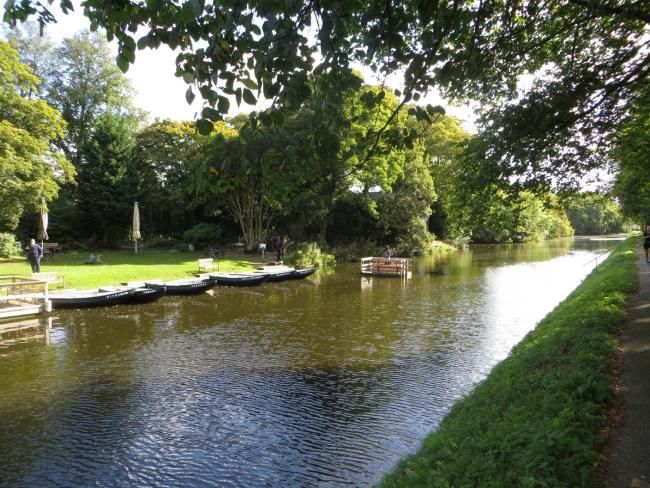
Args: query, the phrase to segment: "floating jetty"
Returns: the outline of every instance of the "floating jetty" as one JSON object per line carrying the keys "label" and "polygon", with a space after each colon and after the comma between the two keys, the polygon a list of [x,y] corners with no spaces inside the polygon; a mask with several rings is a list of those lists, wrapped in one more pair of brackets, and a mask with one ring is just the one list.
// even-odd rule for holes
{"label": "floating jetty", "polygon": [[5,275],[0,277],[0,319],[34,315],[51,311],[51,305],[48,294],[48,289],[49,281],[34,279],[19,276]]}
{"label": "floating jetty", "polygon": [[408,258],[395,258],[373,257],[365,257],[361,259],[361,275],[366,276],[394,277],[411,278],[412,274],[412,259]]}

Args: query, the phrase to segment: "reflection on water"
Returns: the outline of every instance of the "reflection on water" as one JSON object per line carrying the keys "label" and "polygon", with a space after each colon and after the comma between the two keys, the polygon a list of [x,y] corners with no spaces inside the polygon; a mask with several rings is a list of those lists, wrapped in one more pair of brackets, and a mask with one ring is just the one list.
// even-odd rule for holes
{"label": "reflection on water", "polygon": [[360,278],[357,266],[338,266],[336,273],[319,275],[303,281],[268,284],[253,288],[217,288],[213,296],[167,297],[152,305],[60,312],[50,319],[36,319],[34,330],[47,330],[47,338],[5,343],[0,335],[0,486],[356,486],[366,486],[378,480],[401,456],[416,449],[425,434],[436,427],[455,400],[469,391],[552,307],[565,297],[594,265],[595,251],[613,247],[611,242],[561,240],[542,244],[482,246],[443,257],[418,259],[412,280]]}

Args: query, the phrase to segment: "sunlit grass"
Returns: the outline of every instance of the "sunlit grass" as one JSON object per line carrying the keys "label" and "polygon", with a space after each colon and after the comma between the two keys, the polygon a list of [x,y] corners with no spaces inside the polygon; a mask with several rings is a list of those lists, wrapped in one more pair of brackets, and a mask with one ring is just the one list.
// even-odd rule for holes
{"label": "sunlit grass", "polygon": [[[198,272],[197,259],[204,256],[198,253],[171,251],[148,250],[138,256],[128,252],[101,252],[101,264],[91,265],[83,263],[89,258],[89,252],[68,252],[55,255],[42,263],[41,272],[57,272],[64,277],[66,288],[90,288],[118,284],[122,282],[158,278],[163,279],[184,278],[192,276]],[[0,275],[17,275],[30,276],[32,271],[29,264],[24,258],[0,259]],[[240,270],[250,268],[251,264],[246,257],[219,260],[220,271]]]}
{"label": "sunlit grass", "polygon": [[628,239],[616,253],[594,271],[568,298],[546,317],[472,393],[456,404],[437,430],[426,439],[417,453],[404,459],[381,483],[381,487],[411,487],[420,486],[443,487],[591,487],[599,485],[595,467],[598,461],[599,433],[614,398],[612,368],[617,346],[616,334],[620,329],[623,317],[625,297],[639,286],[632,239]]}

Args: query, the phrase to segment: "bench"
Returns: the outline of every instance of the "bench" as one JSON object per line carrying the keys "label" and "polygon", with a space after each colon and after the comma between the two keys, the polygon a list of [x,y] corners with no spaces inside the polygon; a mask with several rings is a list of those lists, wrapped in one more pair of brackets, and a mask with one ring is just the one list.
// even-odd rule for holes
{"label": "bench", "polygon": [[214,259],[212,258],[200,258],[202,259],[198,259],[198,267],[199,273],[203,272],[207,272],[209,270],[214,271],[216,268],[217,272],[219,270],[218,261],[215,265]]}
{"label": "bench", "polygon": [[65,286],[64,284],[65,280],[64,276],[59,277],[58,272],[40,272],[36,273],[32,273],[32,278],[36,280],[43,281],[47,281],[49,286],[54,284],[58,285],[58,288],[64,288]]}
{"label": "bench", "polygon": [[44,243],[43,246],[43,253],[54,253],[61,252],[61,248],[59,244],[54,242],[49,242],[51,243]]}

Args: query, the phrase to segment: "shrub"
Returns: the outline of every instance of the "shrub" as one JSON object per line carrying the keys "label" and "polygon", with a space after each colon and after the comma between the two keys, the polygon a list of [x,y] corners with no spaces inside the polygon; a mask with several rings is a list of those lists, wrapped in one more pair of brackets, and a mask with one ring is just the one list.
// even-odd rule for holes
{"label": "shrub", "polygon": [[376,242],[363,240],[365,241],[354,242],[345,246],[334,247],[332,251],[337,261],[347,263],[356,262],[363,257],[374,256],[380,256],[383,252],[383,246],[378,245]]}
{"label": "shrub", "polygon": [[8,258],[8,257],[20,255],[22,252],[20,244],[17,241],[14,235],[10,233],[0,233],[0,258]]}
{"label": "shrub", "polygon": [[215,224],[205,223],[201,223],[194,226],[183,234],[183,238],[187,243],[191,243],[197,248],[208,248],[214,245],[219,240],[224,230],[219,226]]}
{"label": "shrub", "polygon": [[426,225],[423,220],[418,218],[411,221],[405,233],[398,237],[394,250],[394,254],[398,256],[410,256],[414,254],[429,254],[433,252],[434,246],[435,236],[427,230]]}
{"label": "shrub", "polygon": [[150,248],[173,248],[179,244],[178,240],[175,239],[169,236],[157,235],[144,240],[145,245]]}
{"label": "shrub", "polygon": [[297,245],[296,249],[293,255],[288,258],[287,261],[297,268],[308,268],[316,266],[320,268],[327,266],[332,266],[336,264],[336,259],[334,255],[323,252],[316,243],[303,242]]}

